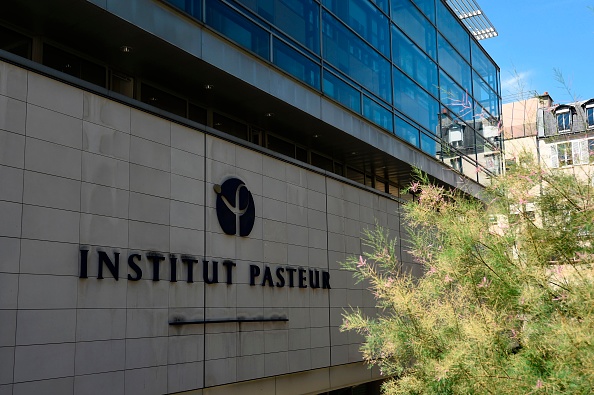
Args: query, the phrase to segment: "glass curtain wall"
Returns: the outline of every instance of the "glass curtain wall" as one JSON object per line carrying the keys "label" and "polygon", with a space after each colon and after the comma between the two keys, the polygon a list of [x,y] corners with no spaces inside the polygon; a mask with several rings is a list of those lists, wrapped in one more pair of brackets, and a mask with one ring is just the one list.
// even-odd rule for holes
{"label": "glass curtain wall", "polygon": [[498,68],[442,0],[164,0],[170,4],[295,78],[410,144],[474,179],[481,181],[488,175],[499,171],[493,156],[500,155],[499,125],[500,103]]}

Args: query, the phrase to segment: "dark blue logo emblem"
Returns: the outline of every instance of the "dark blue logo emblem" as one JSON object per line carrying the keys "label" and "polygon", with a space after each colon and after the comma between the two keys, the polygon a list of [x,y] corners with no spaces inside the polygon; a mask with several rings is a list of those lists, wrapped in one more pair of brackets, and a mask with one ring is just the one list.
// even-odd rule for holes
{"label": "dark blue logo emblem", "polygon": [[243,182],[236,178],[229,178],[220,185],[214,185],[214,190],[217,194],[216,203],[216,211],[219,223],[222,229],[226,234],[231,235],[248,236],[253,228],[255,217],[255,207],[253,198],[251,193]]}

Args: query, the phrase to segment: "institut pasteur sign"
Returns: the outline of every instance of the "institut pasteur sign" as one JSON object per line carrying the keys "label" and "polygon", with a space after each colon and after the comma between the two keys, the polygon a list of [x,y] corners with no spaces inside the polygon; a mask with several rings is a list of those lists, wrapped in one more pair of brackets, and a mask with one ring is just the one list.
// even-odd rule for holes
{"label": "institut pasteur sign", "polygon": [[[225,283],[232,286],[236,275],[248,276],[250,286],[286,287],[293,288],[331,289],[329,271],[297,266],[258,264],[251,264],[238,268],[234,261],[227,259],[219,261],[205,259],[182,253],[173,253],[147,252],[143,254],[135,251],[123,257],[119,251],[105,248],[96,248],[96,254],[89,254],[89,247],[80,246],[80,279],[89,279],[89,266],[95,265],[98,280],[103,280],[106,275],[118,280],[122,277],[130,281],[138,281],[144,278],[149,278],[153,281],[163,280],[173,282],[183,281],[190,283],[201,280],[206,284]],[[215,184],[213,189],[216,194],[216,214],[218,222],[225,234],[240,237],[249,237],[255,221],[256,211],[254,200],[251,193],[243,181],[233,177],[227,179],[221,184]],[[161,278],[162,266],[167,267],[168,277]]]}

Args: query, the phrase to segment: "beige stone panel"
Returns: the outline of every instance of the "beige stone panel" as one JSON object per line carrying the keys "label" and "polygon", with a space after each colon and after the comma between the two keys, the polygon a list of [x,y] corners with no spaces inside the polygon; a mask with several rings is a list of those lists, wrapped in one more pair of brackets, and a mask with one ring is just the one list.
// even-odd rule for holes
{"label": "beige stone panel", "polygon": [[19,310],[17,318],[17,326],[16,345],[22,345],[74,342],[75,338],[76,318],[76,309],[54,309],[52,310]]}
{"label": "beige stone panel", "polygon": [[131,109],[131,134],[155,142],[170,146],[171,138],[171,131],[170,122],[164,119],[136,109]]}
{"label": "beige stone panel", "polygon": [[171,149],[168,145],[133,136],[130,137],[130,162],[139,165],[157,169],[162,171],[169,172],[171,169]]}
{"label": "beige stone panel", "polygon": [[128,370],[125,371],[125,395],[161,395],[167,392],[167,366],[159,366],[157,367],[153,367]]}
{"label": "beige stone panel", "polygon": [[[96,245],[104,247],[113,247],[126,248],[128,245],[128,221],[125,219],[109,217],[100,215],[84,214],[80,214],[80,240],[81,244],[90,245]],[[126,257],[122,254],[120,257],[122,269],[125,266],[125,261]]]}
{"label": "beige stone panel", "polygon": [[130,133],[131,113],[130,107],[106,98],[87,92],[83,92],[83,120],[93,123],[121,131],[126,133]]}
{"label": "beige stone panel", "polygon": [[181,150],[172,148],[170,151],[171,163],[171,172],[180,175],[197,180],[204,180],[205,174],[205,157],[197,155]]}
{"label": "beige stone panel", "polygon": [[362,363],[355,363],[341,366],[332,366],[330,369],[330,382],[331,388],[340,388],[359,384],[373,380],[370,369]]}
{"label": "beige stone panel", "polygon": [[155,366],[162,366],[167,364],[167,337],[151,337],[149,338],[126,339],[126,355],[125,362],[127,370]]}
{"label": "beige stone panel", "polygon": [[90,183],[127,190],[129,189],[131,176],[130,171],[130,166],[128,162],[88,152],[82,152],[82,180]]}
{"label": "beige stone panel", "polygon": [[100,185],[83,182],[81,186],[81,195],[80,200],[81,208],[81,212],[84,213],[120,218],[129,218],[129,203],[130,195],[129,191],[121,189],[108,187]]}
{"label": "beige stone panel", "polygon": [[84,309],[77,309],[76,340],[80,342],[89,341],[120,339],[125,338],[126,324],[126,309],[104,309],[100,308]]}
{"label": "beige stone panel", "polygon": [[203,385],[203,362],[191,362],[189,363],[185,363],[170,365],[167,366],[168,374],[168,378],[167,383],[168,393],[178,392],[190,390],[202,387]]}
{"label": "beige stone panel", "polygon": [[[0,348],[4,347],[13,346],[15,345],[17,314],[16,310],[0,310],[0,322],[2,322],[2,325],[0,325]],[[0,362],[0,366],[4,366],[1,364]]]}
{"label": "beige stone panel", "polygon": [[14,376],[14,382],[18,383],[21,382],[74,376],[75,347],[75,343],[63,343],[59,344],[34,345],[26,346],[16,346],[15,351]]}
{"label": "beige stone panel", "polygon": [[0,201],[0,217],[2,220],[0,223],[0,236],[13,237],[21,237],[21,224],[23,207],[21,203],[16,203]]}
{"label": "beige stone panel", "polygon": [[83,111],[83,95],[82,90],[47,77],[32,72],[29,73],[28,90],[28,94],[27,98],[28,102],[35,105],[80,119],[82,119]]}
{"label": "beige stone panel", "polygon": [[24,176],[24,185],[23,202],[27,204],[60,209],[74,211],[80,211],[80,191],[81,185],[80,181],[39,173],[29,171],[25,171]]}
{"label": "beige stone panel", "polygon": [[22,168],[24,167],[25,149],[25,137],[22,135],[1,130],[0,131],[0,165],[11,166],[11,167]]}
{"label": "beige stone panel", "polygon": [[18,383],[14,384],[14,389],[12,393],[14,395],[23,395],[47,393],[48,394],[70,394],[73,390],[73,385],[74,377],[66,377],[64,378],[60,378],[26,382]]}
{"label": "beige stone panel", "polygon": [[68,276],[38,275],[21,274],[19,277],[19,284],[18,305],[19,309],[72,309],[76,308],[77,302],[77,284],[78,280],[76,277]]}
{"label": "beige stone panel", "polygon": [[103,395],[107,394],[112,395],[124,395],[124,371],[118,371],[116,372],[112,372],[96,374],[77,376],[74,379],[74,394],[95,395]]}
{"label": "beige stone panel", "polygon": [[0,62],[0,94],[19,100],[25,101],[27,97],[27,88],[28,72],[24,69],[14,65],[4,62]]}
{"label": "beige stone panel", "polygon": [[101,373],[124,370],[125,364],[125,340],[114,340],[83,342],[76,343],[75,361],[75,367],[76,375],[83,375]]}
{"label": "beige stone panel", "polygon": [[25,102],[2,95],[0,95],[0,129],[19,134],[25,134],[25,126],[27,114],[27,108]]}
{"label": "beige stone panel", "polygon": [[81,149],[82,145],[82,122],[80,118],[77,118],[31,104],[27,104],[27,109],[26,132],[27,136],[55,143],[77,149]]}
{"label": "beige stone panel", "polygon": [[205,153],[205,133],[171,122],[171,147],[204,157]]}
{"label": "beige stone panel", "polygon": [[86,151],[127,161],[130,159],[130,135],[127,133],[85,121],[82,124],[82,149]]}

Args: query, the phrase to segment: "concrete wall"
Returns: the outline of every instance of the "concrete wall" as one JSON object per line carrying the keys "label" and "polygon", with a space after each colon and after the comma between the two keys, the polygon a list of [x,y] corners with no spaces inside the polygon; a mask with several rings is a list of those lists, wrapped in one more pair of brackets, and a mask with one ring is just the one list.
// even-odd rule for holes
{"label": "concrete wall", "polygon": [[[361,337],[339,331],[343,309],[356,305],[373,314],[374,301],[363,285],[355,285],[350,273],[340,270],[340,263],[350,254],[361,254],[360,231],[378,222],[399,234],[398,203],[388,197],[275,158],[6,63],[0,65],[0,394],[52,393],[69,394],[160,394],[207,388],[204,393],[246,393],[273,390],[277,393],[313,393],[379,378],[377,371],[365,369],[358,351]],[[229,177],[241,178],[253,195],[257,213],[254,228],[248,237],[224,235],[216,218],[214,186]],[[314,269],[329,271],[332,290],[249,285],[249,265]],[[219,284],[204,284],[201,261],[234,261],[233,285],[225,283],[223,267],[219,267]],[[168,321],[231,318],[286,317],[288,322],[231,323],[171,326]],[[97,279],[98,250],[113,258],[120,253],[119,281],[114,279],[104,265],[104,279]],[[138,282],[126,279],[135,273],[126,265],[130,254],[139,254],[143,277]],[[186,266],[180,261],[185,255],[197,258],[194,283],[186,282]],[[158,253],[165,257],[155,282],[147,254]],[[88,278],[80,278],[81,249],[88,249]],[[177,282],[170,282],[169,254],[177,258]],[[294,382],[309,382],[310,387],[295,386]]]}

